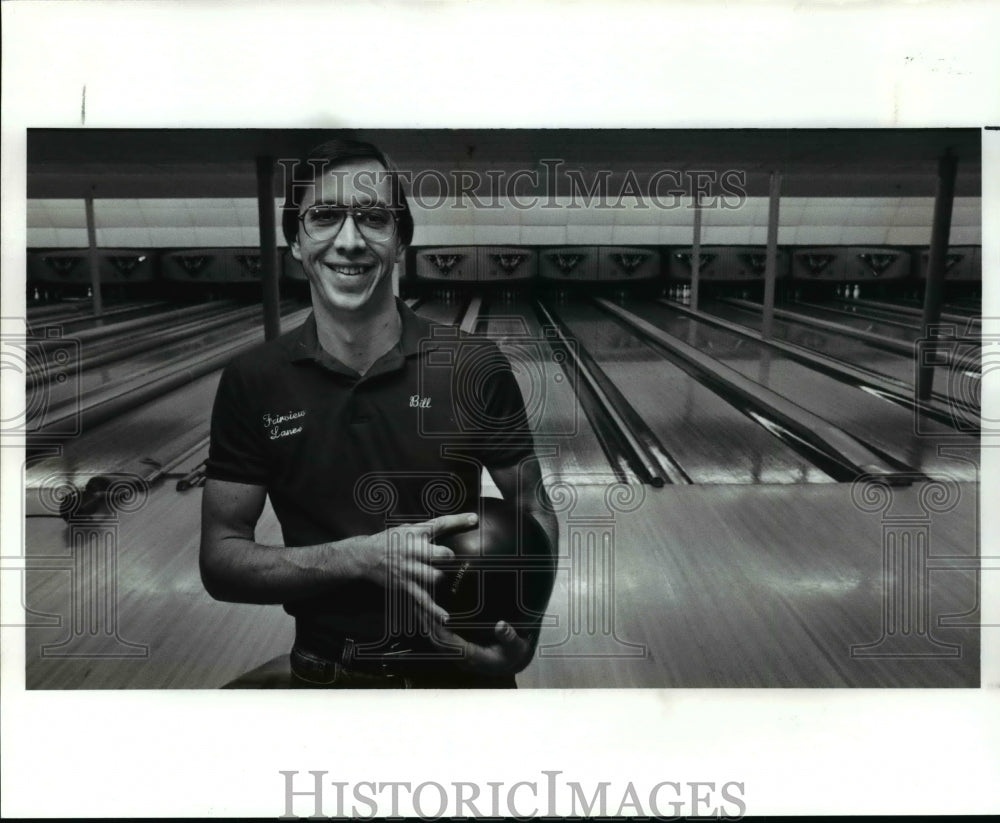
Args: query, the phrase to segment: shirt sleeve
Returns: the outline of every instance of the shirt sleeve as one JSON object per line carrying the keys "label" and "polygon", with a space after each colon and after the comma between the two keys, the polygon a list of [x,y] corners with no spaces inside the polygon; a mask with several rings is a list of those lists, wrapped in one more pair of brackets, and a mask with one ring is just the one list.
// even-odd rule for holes
{"label": "shirt sleeve", "polygon": [[260,415],[256,413],[250,388],[236,363],[230,363],[223,371],[218,387],[212,412],[209,456],[206,465],[206,478],[256,485],[266,486],[268,477],[266,454]]}

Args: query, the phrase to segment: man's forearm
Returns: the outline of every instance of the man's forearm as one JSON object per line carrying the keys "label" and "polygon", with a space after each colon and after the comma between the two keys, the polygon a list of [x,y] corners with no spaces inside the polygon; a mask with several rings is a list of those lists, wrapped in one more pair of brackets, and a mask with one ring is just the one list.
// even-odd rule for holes
{"label": "man's forearm", "polygon": [[201,557],[201,575],[206,589],[215,599],[232,602],[277,604],[327,593],[341,584],[363,577],[363,568],[360,559],[364,537],[351,538],[336,542],[303,547],[266,546],[241,537],[218,537],[212,546],[203,546]]}

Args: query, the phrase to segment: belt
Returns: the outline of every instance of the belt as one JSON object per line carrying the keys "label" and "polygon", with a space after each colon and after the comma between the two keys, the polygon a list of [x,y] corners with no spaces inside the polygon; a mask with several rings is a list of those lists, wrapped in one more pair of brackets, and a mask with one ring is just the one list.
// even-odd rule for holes
{"label": "belt", "polygon": [[307,662],[314,667],[337,665],[347,670],[382,676],[390,676],[432,671],[454,670],[454,663],[458,658],[450,658],[432,650],[418,650],[400,641],[379,645],[343,636],[323,638],[322,645],[297,637],[293,650],[302,660],[303,666]]}
{"label": "belt", "polygon": [[292,673],[306,685],[318,687],[403,688],[408,686],[406,679],[395,672],[389,671],[387,666],[373,667],[367,671],[353,666],[346,666],[337,660],[332,660],[312,653],[295,645],[289,657]]}
{"label": "belt", "polygon": [[[315,687],[370,688],[411,688],[415,687],[458,688],[517,688],[514,676],[484,676],[459,670],[446,658],[428,656],[396,643],[386,647],[378,656],[360,654],[357,641],[343,636],[331,645],[325,645],[325,654],[317,654],[296,641],[290,655],[292,673],[306,685]],[[331,650],[339,644],[340,654],[330,654]]]}

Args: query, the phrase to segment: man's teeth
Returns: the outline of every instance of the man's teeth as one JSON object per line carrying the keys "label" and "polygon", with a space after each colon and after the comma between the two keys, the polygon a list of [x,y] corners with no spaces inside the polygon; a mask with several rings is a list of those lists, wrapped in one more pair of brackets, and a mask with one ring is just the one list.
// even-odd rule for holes
{"label": "man's teeth", "polygon": [[330,265],[329,268],[340,274],[350,276],[357,276],[362,274],[368,270],[369,266],[355,265],[348,266],[344,265]]}

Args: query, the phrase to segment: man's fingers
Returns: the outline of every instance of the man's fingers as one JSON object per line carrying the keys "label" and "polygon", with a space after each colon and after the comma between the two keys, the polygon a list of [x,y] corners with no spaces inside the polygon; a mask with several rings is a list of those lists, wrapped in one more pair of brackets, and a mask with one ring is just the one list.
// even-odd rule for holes
{"label": "man's fingers", "polygon": [[455,559],[455,553],[449,548],[432,543],[429,547],[430,549],[428,562],[434,564],[445,564]]}
{"label": "man's fingers", "polygon": [[520,639],[515,630],[507,621],[499,620],[494,628],[494,634],[498,641],[503,644],[508,646],[513,644]]}
{"label": "man's fingers", "polygon": [[474,513],[461,513],[463,514],[445,515],[431,519],[423,524],[428,530],[428,537],[433,541],[436,537],[472,529],[478,524],[478,515]]}
{"label": "man's fingers", "polygon": [[424,587],[417,583],[412,583],[409,588],[409,593],[412,598],[426,617],[431,626],[442,625],[449,619],[450,615],[441,605],[437,603]]}

